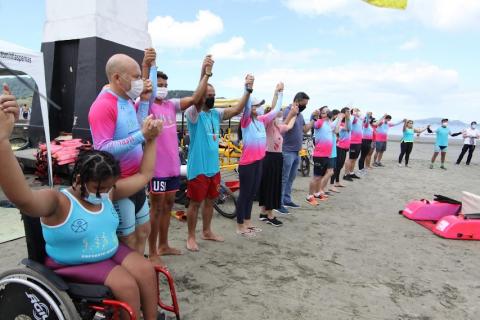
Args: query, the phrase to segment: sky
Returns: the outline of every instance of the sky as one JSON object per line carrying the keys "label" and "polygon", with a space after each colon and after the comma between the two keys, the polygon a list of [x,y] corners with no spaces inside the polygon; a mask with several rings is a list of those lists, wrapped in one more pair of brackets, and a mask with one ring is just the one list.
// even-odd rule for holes
{"label": "sky", "polygon": [[[215,61],[212,81],[218,95],[229,98],[239,97],[243,91],[243,77],[250,72],[256,76],[254,96],[270,101],[277,81],[285,82],[284,104],[291,102],[296,92],[304,90],[311,98],[306,113],[324,105],[339,109],[344,106],[356,106],[365,111],[370,111],[379,116],[389,112],[395,119],[411,118],[444,117],[466,121],[480,120],[480,64],[480,0],[410,0],[406,10],[383,9],[368,5],[360,0],[176,0],[148,0],[148,28],[158,55],[157,63],[160,69],[169,74],[169,89],[193,90],[197,85],[201,62],[206,54],[211,53]],[[0,0],[0,26],[3,31],[0,38],[39,51],[42,40],[45,15],[45,2],[36,0],[10,1]]]}

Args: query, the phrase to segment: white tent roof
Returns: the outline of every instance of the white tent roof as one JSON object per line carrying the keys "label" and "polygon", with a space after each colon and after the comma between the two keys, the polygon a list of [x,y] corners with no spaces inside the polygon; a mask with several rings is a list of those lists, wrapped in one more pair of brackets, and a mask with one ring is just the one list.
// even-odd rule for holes
{"label": "white tent roof", "polygon": [[[0,63],[0,69],[6,69],[3,65],[13,71],[20,71],[30,76],[36,83],[40,96],[46,97],[46,90],[44,64],[43,57],[43,53],[34,51],[0,39]],[[40,99],[40,104],[45,133],[46,142],[50,142],[48,107],[47,103],[45,99]],[[52,169],[50,143],[47,143],[48,162],[49,180],[50,186],[53,186]]]}

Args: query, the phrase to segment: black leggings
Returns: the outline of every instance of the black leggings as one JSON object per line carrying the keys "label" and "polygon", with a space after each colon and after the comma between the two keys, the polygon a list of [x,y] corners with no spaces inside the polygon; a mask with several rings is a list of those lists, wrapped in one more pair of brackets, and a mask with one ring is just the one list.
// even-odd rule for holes
{"label": "black leggings", "polygon": [[263,161],[259,160],[247,165],[239,165],[238,170],[239,171],[240,187],[239,196],[237,202],[237,224],[243,224],[245,220],[251,220],[251,214],[254,198],[259,186],[262,174],[262,162]]}
{"label": "black leggings", "polygon": [[398,161],[400,163],[402,163],[403,158],[405,155],[405,165],[408,165],[409,161],[409,158],[413,148],[413,142],[404,142],[402,141],[400,146],[401,148],[401,150]]}
{"label": "black leggings", "polygon": [[340,182],[340,173],[344,165],[346,158],[346,157],[348,150],[337,147],[336,147],[337,152],[336,165],[334,171],[334,176],[333,174],[329,182],[333,185],[335,181],[338,183]]}
{"label": "black leggings", "polygon": [[471,161],[473,154],[473,153],[475,149],[475,145],[472,145],[464,144],[461,152],[456,162],[458,164],[460,164],[464,156],[468,149],[468,154],[466,162],[467,165],[469,165]]}
{"label": "black leggings", "polygon": [[370,139],[363,139],[362,142],[361,149],[361,153],[360,158],[358,164],[359,170],[363,170],[365,166],[365,160],[367,156],[370,151],[372,143],[372,140]]}

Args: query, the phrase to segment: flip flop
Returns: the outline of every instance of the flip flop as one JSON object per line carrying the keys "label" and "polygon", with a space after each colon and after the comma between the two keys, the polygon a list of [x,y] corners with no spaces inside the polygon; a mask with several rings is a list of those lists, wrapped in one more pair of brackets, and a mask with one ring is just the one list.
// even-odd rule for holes
{"label": "flip flop", "polygon": [[237,229],[236,233],[237,235],[247,238],[252,238],[256,236],[255,232],[251,231],[252,230],[244,231],[238,231]]}
{"label": "flip flop", "polygon": [[175,218],[180,221],[184,222],[187,221],[187,217],[184,211],[171,211],[171,216]]}
{"label": "flip flop", "polygon": [[252,232],[262,232],[262,229],[255,226],[250,227],[246,228]]}

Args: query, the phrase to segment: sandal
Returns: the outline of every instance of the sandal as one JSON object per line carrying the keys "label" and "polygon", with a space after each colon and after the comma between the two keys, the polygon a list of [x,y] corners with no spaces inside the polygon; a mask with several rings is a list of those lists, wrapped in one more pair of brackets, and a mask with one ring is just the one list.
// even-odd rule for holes
{"label": "sandal", "polygon": [[249,232],[262,232],[262,229],[258,227],[254,226],[249,227],[247,229],[251,231]]}
{"label": "sandal", "polygon": [[237,229],[236,233],[237,235],[247,238],[252,238],[256,236],[255,232],[254,232],[249,229],[248,231],[238,231]]}

